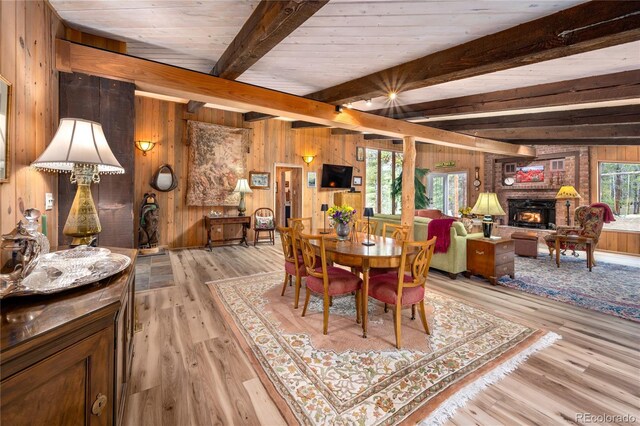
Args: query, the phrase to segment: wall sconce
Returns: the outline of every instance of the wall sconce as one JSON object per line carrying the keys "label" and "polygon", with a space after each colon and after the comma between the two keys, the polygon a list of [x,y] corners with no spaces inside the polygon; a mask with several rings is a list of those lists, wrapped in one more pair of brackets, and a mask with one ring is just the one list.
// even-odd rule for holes
{"label": "wall sconce", "polygon": [[303,156],[302,157],[303,161],[308,165],[310,165],[313,160],[314,160],[315,156],[313,155],[305,155]]}
{"label": "wall sconce", "polygon": [[156,143],[155,143],[151,141],[143,140],[139,140],[135,142],[136,149],[137,148],[143,152],[143,156],[146,156],[147,152],[151,151],[154,147]]}

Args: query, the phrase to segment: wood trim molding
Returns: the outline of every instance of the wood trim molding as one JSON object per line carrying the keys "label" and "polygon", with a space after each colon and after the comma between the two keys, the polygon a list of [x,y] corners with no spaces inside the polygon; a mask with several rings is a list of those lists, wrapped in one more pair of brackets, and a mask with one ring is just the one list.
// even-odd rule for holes
{"label": "wood trim molding", "polygon": [[[554,59],[634,41],[640,39],[640,1],[615,1],[615,8],[610,1],[590,1],[535,20],[440,51],[412,61],[309,94],[309,98],[339,104],[373,98],[384,95],[386,90],[406,91]],[[400,88],[391,86],[393,81],[402,81]]]}
{"label": "wood trim molding", "polygon": [[374,133],[397,138],[412,136],[418,141],[468,150],[523,157],[535,157],[535,149],[527,146],[522,146],[475,137],[433,128],[349,109],[337,114],[333,105],[243,83],[224,79],[184,69],[85,46],[58,39],[56,43],[56,65],[58,70],[65,70],[133,82],[138,89],[154,93],[185,98],[278,116],[283,116],[324,125]]}

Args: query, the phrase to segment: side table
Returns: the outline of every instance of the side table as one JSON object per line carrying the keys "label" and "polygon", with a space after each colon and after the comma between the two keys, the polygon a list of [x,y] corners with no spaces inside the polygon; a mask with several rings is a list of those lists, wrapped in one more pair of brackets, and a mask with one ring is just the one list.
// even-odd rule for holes
{"label": "side table", "polygon": [[467,238],[467,270],[464,276],[481,275],[488,279],[492,285],[496,285],[496,280],[502,276],[508,275],[512,278],[515,278],[514,267],[514,259],[515,255],[514,246],[514,241],[508,238],[492,239],[480,238]]}
{"label": "side table", "polygon": [[583,237],[575,235],[555,235],[554,238],[555,242],[555,246],[556,264],[559,269],[560,265],[560,251],[564,242],[565,247],[566,245],[577,244],[585,244],[587,252],[587,267],[591,273],[592,269],[593,263],[593,258],[594,242],[592,238]]}

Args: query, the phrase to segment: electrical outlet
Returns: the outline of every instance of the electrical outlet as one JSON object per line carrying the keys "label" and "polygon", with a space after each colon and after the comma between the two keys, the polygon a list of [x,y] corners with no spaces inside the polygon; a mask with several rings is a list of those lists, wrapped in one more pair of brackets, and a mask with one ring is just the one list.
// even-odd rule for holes
{"label": "electrical outlet", "polygon": [[54,201],[52,193],[46,193],[45,196],[45,210],[52,210]]}

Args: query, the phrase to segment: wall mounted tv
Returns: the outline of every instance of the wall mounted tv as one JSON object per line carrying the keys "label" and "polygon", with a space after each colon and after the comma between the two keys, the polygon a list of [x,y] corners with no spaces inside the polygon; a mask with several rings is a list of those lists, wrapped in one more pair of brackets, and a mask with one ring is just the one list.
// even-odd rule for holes
{"label": "wall mounted tv", "polygon": [[323,164],[321,184],[321,188],[338,189],[350,188],[352,180],[353,167],[347,166],[327,164]]}

